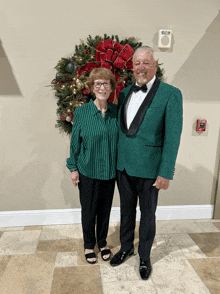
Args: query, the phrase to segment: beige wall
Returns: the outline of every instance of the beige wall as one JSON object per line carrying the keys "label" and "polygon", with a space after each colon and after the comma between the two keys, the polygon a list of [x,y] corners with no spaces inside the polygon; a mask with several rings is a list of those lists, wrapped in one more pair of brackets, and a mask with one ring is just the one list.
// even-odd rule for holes
{"label": "beige wall", "polygon": [[220,219],[220,171],[219,169],[218,183],[216,189],[217,187],[216,192],[216,198],[215,205],[214,216],[212,216],[216,219]]}
{"label": "beige wall", "polygon": [[[120,38],[133,36],[138,37],[143,44],[154,47],[157,56],[163,65],[167,82],[181,88],[184,98],[184,126],[180,149],[177,161],[175,177],[168,190],[161,192],[159,205],[186,205],[213,204],[219,159],[220,91],[220,71],[219,67],[220,37],[219,25],[220,21],[219,9],[220,5],[219,0],[206,0],[186,1],[174,0],[160,1],[150,0],[137,2],[128,0],[97,1],[47,0],[32,1],[28,0],[0,0],[0,59],[5,68],[1,69],[0,78],[11,82],[11,88],[7,87],[8,95],[2,90],[0,99],[0,211],[79,208],[78,190],[73,187],[65,162],[69,152],[69,137],[61,134],[54,126],[56,119],[56,101],[49,85],[55,74],[54,67],[61,57],[68,56],[74,52],[75,45],[86,39],[88,35],[118,34]],[[159,29],[171,29],[173,33],[173,44],[172,49],[164,52],[157,49],[157,38]],[[204,118],[208,120],[208,131],[200,136],[194,130],[196,118]],[[116,191],[114,206],[119,206],[119,199]]]}

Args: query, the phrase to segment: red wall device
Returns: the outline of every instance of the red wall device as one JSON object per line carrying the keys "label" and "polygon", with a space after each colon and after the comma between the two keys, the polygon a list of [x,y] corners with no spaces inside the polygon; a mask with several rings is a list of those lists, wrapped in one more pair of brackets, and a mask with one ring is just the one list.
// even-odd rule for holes
{"label": "red wall device", "polygon": [[204,132],[206,129],[207,124],[207,120],[203,119],[198,119],[197,122],[196,127],[196,131],[199,132]]}

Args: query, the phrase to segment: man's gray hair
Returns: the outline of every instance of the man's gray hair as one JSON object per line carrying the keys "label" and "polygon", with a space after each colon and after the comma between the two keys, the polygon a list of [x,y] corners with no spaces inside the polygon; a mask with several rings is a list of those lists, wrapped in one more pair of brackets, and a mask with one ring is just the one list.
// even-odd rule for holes
{"label": "man's gray hair", "polygon": [[153,51],[152,47],[146,46],[143,46],[139,47],[134,51],[133,56],[133,61],[134,63],[134,58],[135,54],[139,51],[151,51],[151,52],[153,56],[154,61],[156,61],[155,57],[154,56],[154,49]]}

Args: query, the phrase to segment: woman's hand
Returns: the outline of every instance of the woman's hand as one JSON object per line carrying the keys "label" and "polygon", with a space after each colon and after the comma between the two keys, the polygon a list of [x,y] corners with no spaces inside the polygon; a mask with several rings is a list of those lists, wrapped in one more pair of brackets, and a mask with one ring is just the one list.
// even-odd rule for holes
{"label": "woman's hand", "polygon": [[71,175],[72,181],[75,187],[76,187],[78,182],[79,182],[79,174],[77,170],[72,172],[71,171]]}

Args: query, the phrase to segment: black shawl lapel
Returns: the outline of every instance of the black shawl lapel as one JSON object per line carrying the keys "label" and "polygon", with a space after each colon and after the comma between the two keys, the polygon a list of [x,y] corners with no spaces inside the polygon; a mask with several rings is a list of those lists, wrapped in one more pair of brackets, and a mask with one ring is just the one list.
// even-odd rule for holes
{"label": "black shawl lapel", "polygon": [[145,98],[135,116],[131,124],[129,129],[127,129],[126,118],[125,110],[125,106],[131,94],[131,89],[129,92],[122,107],[121,120],[121,128],[124,133],[128,136],[131,136],[135,134],[138,130],[143,120],[148,107],[149,107],[156,93],[159,86],[160,82],[158,78],[157,77],[151,89]]}

